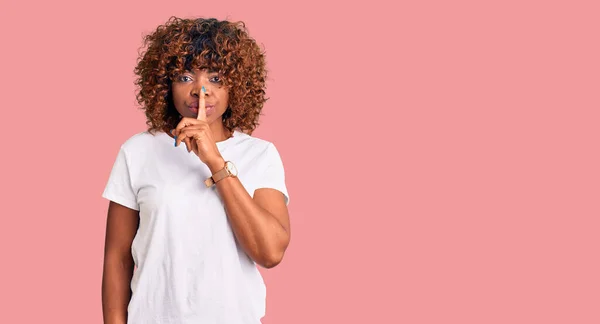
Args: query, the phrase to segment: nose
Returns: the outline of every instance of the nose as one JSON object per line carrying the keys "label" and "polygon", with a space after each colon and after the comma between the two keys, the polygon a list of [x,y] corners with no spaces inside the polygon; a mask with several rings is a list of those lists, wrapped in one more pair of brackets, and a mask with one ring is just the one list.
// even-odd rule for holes
{"label": "nose", "polygon": [[198,98],[203,87],[205,91],[205,96],[208,96],[209,94],[209,87],[203,85],[203,84],[199,82],[193,86],[191,90],[191,95],[197,97]]}

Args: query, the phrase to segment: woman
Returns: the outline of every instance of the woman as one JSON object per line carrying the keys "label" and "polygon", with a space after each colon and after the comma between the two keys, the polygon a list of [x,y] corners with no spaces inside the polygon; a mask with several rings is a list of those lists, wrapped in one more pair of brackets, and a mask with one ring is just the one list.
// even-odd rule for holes
{"label": "woman", "polygon": [[109,201],[102,291],[104,323],[162,323],[259,323],[265,312],[266,288],[256,265],[271,268],[279,264],[290,241],[290,226],[287,207],[289,200],[281,157],[272,143],[252,136],[265,100],[265,57],[255,42],[247,33],[244,24],[212,19],[180,19],[174,17],[145,38],[146,51],[142,54],[135,70],[139,89],[137,97],[147,116],[148,130],[130,137],[120,148],[103,195]]}

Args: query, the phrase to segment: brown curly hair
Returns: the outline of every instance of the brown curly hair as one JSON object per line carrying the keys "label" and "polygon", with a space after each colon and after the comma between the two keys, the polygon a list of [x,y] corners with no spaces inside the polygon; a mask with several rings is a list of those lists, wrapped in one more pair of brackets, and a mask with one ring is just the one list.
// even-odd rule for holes
{"label": "brown curly hair", "polygon": [[249,35],[243,22],[220,21],[214,18],[204,19],[184,19],[172,17],[163,25],[158,26],[154,32],[144,37],[142,49],[147,46],[146,52],[141,51],[134,71],[137,77],[135,83],[138,88],[135,97],[147,116],[148,131],[167,130],[175,128],[181,117],[174,106],[171,90],[172,82],[177,76],[193,69],[205,69],[218,72],[224,85],[229,87],[229,107],[223,115],[223,124],[230,131],[237,129],[250,135],[258,125],[258,120],[263,106],[266,101],[265,92],[267,74],[264,53]]}

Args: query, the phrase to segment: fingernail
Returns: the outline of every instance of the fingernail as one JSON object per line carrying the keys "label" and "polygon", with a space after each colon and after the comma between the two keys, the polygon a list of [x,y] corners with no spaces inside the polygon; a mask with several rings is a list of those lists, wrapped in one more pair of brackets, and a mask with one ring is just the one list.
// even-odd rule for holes
{"label": "fingernail", "polygon": [[176,147],[177,146],[176,139],[174,141],[174,146]]}
{"label": "fingernail", "polygon": [[202,92],[206,92],[205,88],[204,87],[203,85],[202,87]]}

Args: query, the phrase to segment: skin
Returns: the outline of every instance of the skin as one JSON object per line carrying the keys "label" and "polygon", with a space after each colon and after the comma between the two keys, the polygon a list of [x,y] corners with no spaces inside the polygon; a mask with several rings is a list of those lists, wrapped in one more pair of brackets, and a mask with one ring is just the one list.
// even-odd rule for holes
{"label": "skin", "polygon": [[[219,195],[224,202],[227,217],[238,242],[247,255],[263,268],[273,268],[281,262],[289,243],[291,234],[288,210],[282,193],[274,189],[262,188],[255,191],[254,197],[250,196],[237,177],[228,177],[215,184]],[[201,163],[205,163],[213,174],[225,167],[225,161],[218,150],[216,143],[225,140],[231,136],[231,132],[224,127],[222,117],[228,106],[229,92],[227,87],[221,84],[218,74],[203,70],[194,70],[179,76],[172,84],[173,100],[176,108],[183,118],[172,132],[176,146],[185,144],[189,152],[194,152]],[[139,212],[109,201],[106,233],[104,271],[102,289],[104,324],[126,324],[127,308],[131,296],[130,285],[134,265],[131,253],[131,246],[138,226]],[[197,111],[189,108],[197,103]]]}

